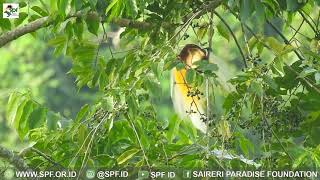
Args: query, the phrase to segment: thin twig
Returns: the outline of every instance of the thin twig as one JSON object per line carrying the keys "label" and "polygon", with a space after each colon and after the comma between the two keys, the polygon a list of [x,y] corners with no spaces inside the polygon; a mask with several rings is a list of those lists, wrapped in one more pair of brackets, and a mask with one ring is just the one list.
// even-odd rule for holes
{"label": "thin twig", "polygon": [[314,24],[315,26],[316,24],[313,19],[306,13],[302,10],[303,11],[300,10],[298,11],[299,13],[302,17],[304,19],[314,32],[315,33],[317,33],[316,29],[314,27],[311,23],[305,16],[304,14],[307,14],[307,15],[311,20]]}
{"label": "thin twig", "polygon": [[290,38],[289,42],[291,42],[295,37],[301,28],[304,22],[305,22],[304,18],[303,20],[299,26],[298,29],[295,30],[294,28],[295,32],[294,35]]}
{"label": "thin twig", "polygon": [[247,37],[246,32],[245,33],[243,22],[240,22],[242,31],[244,36],[244,39],[246,46],[249,57],[252,58],[253,57],[250,49]]}
{"label": "thin twig", "polygon": [[[266,20],[269,25],[278,33],[283,40],[284,40],[285,44],[290,44],[290,42],[288,40],[282,33],[279,29],[268,20]],[[297,55],[300,60],[304,60],[304,59],[299,53],[296,49],[294,49],[294,53]]]}
{"label": "thin twig", "polygon": [[126,117],[127,115],[127,119],[130,123],[133,129],[138,142],[142,152],[147,165],[149,169],[150,172],[151,170],[151,166],[150,166],[148,158],[142,144],[138,133],[134,124],[131,119],[127,114]]}
{"label": "thin twig", "polygon": [[31,150],[34,151],[34,152],[42,157],[52,164],[56,166],[58,166],[64,169],[65,169],[65,167],[55,161],[50,157],[44,153],[37,149],[33,147],[31,147]]}
{"label": "thin twig", "polygon": [[237,39],[234,33],[231,28],[221,15],[215,11],[213,11],[215,15],[217,15],[218,18],[225,24],[232,36],[238,48],[243,60],[243,63],[246,69],[248,67],[247,65],[245,56]]}

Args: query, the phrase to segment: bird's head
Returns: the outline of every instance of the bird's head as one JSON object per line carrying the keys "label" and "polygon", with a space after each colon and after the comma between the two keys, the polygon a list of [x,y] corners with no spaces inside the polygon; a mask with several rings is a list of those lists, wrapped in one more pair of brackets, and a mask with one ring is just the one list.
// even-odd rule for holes
{"label": "bird's head", "polygon": [[192,67],[193,67],[193,63],[194,63],[201,60],[207,60],[208,58],[208,51],[207,49],[203,49],[200,47],[196,45],[192,44],[187,44],[181,51],[179,55],[176,57],[180,60],[184,62],[187,66]]}

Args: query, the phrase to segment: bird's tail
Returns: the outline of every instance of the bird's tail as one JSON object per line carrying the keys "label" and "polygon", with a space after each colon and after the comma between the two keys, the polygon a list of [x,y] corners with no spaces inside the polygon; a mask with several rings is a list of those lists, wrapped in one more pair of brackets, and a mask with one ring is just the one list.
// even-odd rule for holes
{"label": "bird's tail", "polygon": [[189,118],[194,126],[198,129],[204,133],[206,133],[207,129],[207,127],[204,121],[204,116],[205,112],[203,106],[204,102],[203,98],[200,98],[200,94],[197,94],[194,89],[187,84],[185,78],[186,73],[186,69],[176,70],[178,69],[174,68],[171,73],[171,96],[173,103],[175,109],[178,115],[182,118]]}

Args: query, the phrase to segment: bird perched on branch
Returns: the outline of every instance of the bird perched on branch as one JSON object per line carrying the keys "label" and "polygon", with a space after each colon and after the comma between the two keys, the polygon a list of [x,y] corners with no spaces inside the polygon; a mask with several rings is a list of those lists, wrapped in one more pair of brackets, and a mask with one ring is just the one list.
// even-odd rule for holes
{"label": "bird perched on branch", "polygon": [[198,129],[204,133],[208,130],[205,122],[207,119],[205,114],[204,107],[205,98],[200,90],[200,87],[193,87],[193,84],[187,83],[186,78],[187,70],[191,68],[195,68],[194,63],[201,60],[208,60],[208,52],[204,49],[203,49],[196,45],[192,44],[187,44],[180,53],[177,57],[184,64],[184,68],[178,70],[177,68],[172,69],[171,76],[171,96],[175,110],[181,118],[189,118],[194,126]]}

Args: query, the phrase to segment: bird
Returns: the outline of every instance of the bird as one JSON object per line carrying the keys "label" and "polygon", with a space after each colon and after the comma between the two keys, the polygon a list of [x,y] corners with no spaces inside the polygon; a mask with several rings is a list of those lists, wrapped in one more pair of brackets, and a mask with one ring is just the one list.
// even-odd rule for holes
{"label": "bird", "polygon": [[177,57],[178,61],[179,60],[184,64],[184,68],[178,70],[175,66],[171,71],[171,97],[173,104],[175,110],[180,117],[180,118],[187,119],[191,120],[193,126],[201,131],[201,132],[206,133],[207,131],[207,127],[205,121],[206,118],[204,105],[205,103],[205,98],[200,90],[200,87],[195,87],[191,84],[186,82],[186,78],[187,70],[191,68],[196,68],[195,62],[203,60],[208,60],[208,51],[194,44],[186,44]]}

